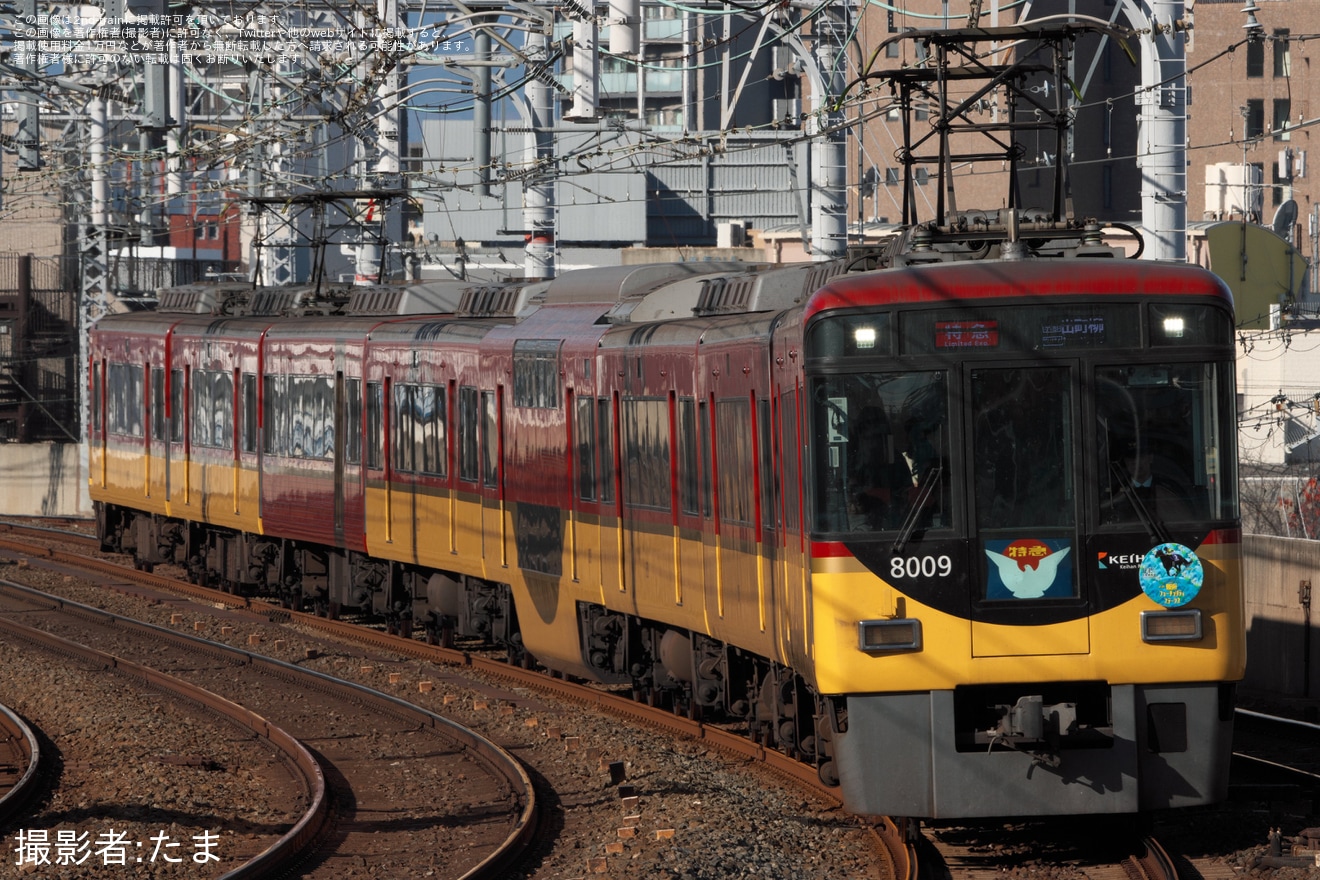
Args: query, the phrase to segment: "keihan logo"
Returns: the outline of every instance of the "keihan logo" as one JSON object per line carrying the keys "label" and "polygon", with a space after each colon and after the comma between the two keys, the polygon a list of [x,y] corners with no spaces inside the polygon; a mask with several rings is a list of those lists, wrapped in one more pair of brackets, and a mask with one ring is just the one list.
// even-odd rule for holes
{"label": "keihan logo", "polygon": [[1142,554],[1123,554],[1111,555],[1106,551],[1099,551],[1097,555],[1098,559],[1098,568],[1103,571],[1112,568],[1136,568],[1140,566],[1143,558]]}

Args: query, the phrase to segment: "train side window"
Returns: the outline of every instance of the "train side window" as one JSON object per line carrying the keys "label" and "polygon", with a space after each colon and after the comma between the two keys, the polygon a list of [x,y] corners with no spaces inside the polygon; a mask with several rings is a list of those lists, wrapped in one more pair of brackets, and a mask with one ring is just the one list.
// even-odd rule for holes
{"label": "train side window", "polygon": [[224,371],[211,372],[212,391],[213,423],[212,445],[216,448],[228,450],[233,449],[234,385],[232,375]]}
{"label": "train side window", "polygon": [[418,472],[428,472],[427,449],[427,429],[433,403],[431,386],[414,386],[412,390],[412,432],[411,439],[413,448],[412,457],[414,470]]}
{"label": "train side window", "polygon": [[184,439],[184,371],[175,369],[170,372],[170,415],[169,419],[170,427],[170,440],[174,443],[182,443]]}
{"label": "train side window", "polygon": [[601,397],[597,402],[597,417],[596,421],[599,474],[598,483],[601,503],[612,503],[615,497],[614,490],[614,457],[612,437],[612,428],[611,399]]}
{"label": "train side window", "polygon": [[594,501],[596,497],[596,441],[597,433],[595,424],[596,400],[591,397],[581,397],[576,400],[575,428],[577,451],[578,494],[581,499],[587,501]]}
{"label": "train side window", "polygon": [[446,438],[446,405],[445,388],[441,386],[426,386],[418,390],[422,393],[420,413],[424,425],[423,438],[423,463],[422,468],[426,473],[444,477],[447,473]]}
{"label": "train side window", "polygon": [[333,376],[316,376],[312,381],[314,400],[315,419],[314,426],[315,436],[314,451],[315,457],[332,461],[335,453],[335,393]]}
{"label": "train side window", "polygon": [[256,449],[256,373],[243,373],[243,453],[255,453]]}
{"label": "train side window", "polygon": [[484,390],[481,394],[482,414],[482,466],[483,485],[494,488],[498,483],[498,417],[496,393]]}
{"label": "train side window", "polygon": [[344,412],[345,424],[342,428],[345,432],[344,445],[346,464],[360,464],[362,452],[362,407],[361,378],[345,378],[345,407]]}
{"label": "train side window", "polygon": [[381,383],[368,381],[366,399],[367,439],[367,468],[378,470],[384,466],[384,397]]}
{"label": "train side window", "polygon": [[413,407],[411,402],[415,389],[412,385],[396,384],[393,389],[393,399],[390,412],[392,428],[392,465],[395,472],[412,472],[414,468],[414,449],[412,440],[414,429]]}
{"label": "train side window", "polygon": [[282,424],[278,415],[282,411],[281,377],[271,375],[263,376],[264,391],[263,396],[263,432],[262,440],[264,453],[274,455],[282,454]]}
{"label": "train side window", "polygon": [[308,396],[304,377],[293,376],[288,378],[287,394],[289,435],[285,447],[285,454],[298,458],[306,457],[311,440],[311,414],[307,408],[307,400]]}
{"label": "train side window", "polygon": [[668,511],[671,507],[670,484],[670,457],[667,400],[649,399],[627,399],[622,402],[622,449],[625,471],[625,500],[629,506]]}
{"label": "train side window", "polygon": [[212,383],[208,371],[194,370],[192,378],[192,396],[191,407],[193,414],[191,443],[196,447],[207,447],[211,445],[212,417],[208,414],[212,412],[213,405],[212,394]]}
{"label": "train side window", "polygon": [[165,372],[162,368],[156,367],[151,370],[150,406],[151,422],[152,427],[151,434],[154,441],[162,442],[166,440],[165,405]]}
{"label": "train side window", "polygon": [[678,433],[680,505],[683,513],[694,515],[698,513],[698,492],[697,439],[695,401],[690,398],[683,398],[678,403]]}
{"label": "train side window", "polygon": [[748,477],[753,471],[752,450],[752,434],[748,429],[750,418],[750,401],[743,399],[730,399],[716,402],[716,452],[720,468],[719,476],[720,518],[724,523],[754,524],[754,510],[753,483]]}
{"label": "train side window", "polygon": [[478,434],[478,405],[477,388],[463,385],[459,390],[459,430],[460,458],[459,475],[462,480],[469,482],[476,482],[478,475],[479,457]]}
{"label": "train side window", "polygon": [[109,365],[108,386],[109,407],[108,418],[110,432],[136,437],[143,437],[143,405],[144,401],[143,376],[141,368],[134,365],[113,363]]}
{"label": "train side window", "polygon": [[709,440],[710,426],[708,404],[702,400],[698,405],[698,441],[701,473],[700,480],[700,490],[703,515],[708,518],[713,515],[712,446]]}
{"label": "train side window", "polygon": [[102,416],[104,402],[103,397],[103,390],[102,375],[104,368],[104,361],[94,363],[92,371],[92,404],[91,408],[92,430],[94,436],[99,436],[102,430],[103,423]]}

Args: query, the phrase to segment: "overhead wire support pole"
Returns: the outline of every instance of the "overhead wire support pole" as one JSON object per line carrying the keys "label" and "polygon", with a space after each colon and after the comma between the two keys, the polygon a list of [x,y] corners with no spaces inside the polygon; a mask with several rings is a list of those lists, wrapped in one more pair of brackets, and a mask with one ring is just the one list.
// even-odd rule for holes
{"label": "overhead wire support pole", "polygon": [[1186,209],[1187,205],[1185,7],[1183,0],[1123,0],[1125,11],[1134,28],[1144,32],[1141,37],[1142,84],[1137,93],[1137,103],[1140,107],[1137,158],[1142,184],[1142,226],[1149,242],[1145,255],[1149,260],[1186,260]]}
{"label": "overhead wire support pole", "polygon": [[555,276],[555,218],[553,162],[553,126],[554,97],[551,71],[546,68],[549,58],[549,32],[554,21],[550,15],[542,20],[543,27],[532,27],[526,39],[524,49],[530,74],[526,87],[527,104],[529,109],[529,157],[531,171],[524,180],[523,209],[525,235],[524,274],[525,279],[549,280]]}
{"label": "overhead wire support pole", "polygon": [[816,33],[815,61],[819,82],[813,84],[813,112],[810,117],[808,134],[813,135],[810,191],[812,203],[812,251],[815,261],[825,261],[844,257],[847,253],[845,117],[840,100],[844,89],[844,38],[847,33],[848,8],[844,0],[833,0],[815,21]]}

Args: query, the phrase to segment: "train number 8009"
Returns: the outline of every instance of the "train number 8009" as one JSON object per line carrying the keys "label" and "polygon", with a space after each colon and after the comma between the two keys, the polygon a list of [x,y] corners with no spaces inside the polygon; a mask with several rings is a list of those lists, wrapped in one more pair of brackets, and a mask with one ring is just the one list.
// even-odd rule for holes
{"label": "train number 8009", "polygon": [[948,555],[937,556],[892,557],[890,577],[896,579],[940,576],[944,577],[951,574],[952,566],[952,558]]}

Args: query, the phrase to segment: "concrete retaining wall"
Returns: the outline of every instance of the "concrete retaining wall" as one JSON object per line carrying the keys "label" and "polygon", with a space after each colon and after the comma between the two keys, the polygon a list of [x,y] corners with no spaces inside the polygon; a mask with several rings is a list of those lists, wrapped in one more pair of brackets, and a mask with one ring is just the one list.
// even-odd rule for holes
{"label": "concrete retaining wall", "polygon": [[1300,594],[1300,586],[1304,581],[1313,584],[1312,604],[1320,591],[1320,541],[1255,535],[1244,538],[1243,567],[1248,627],[1246,686],[1300,698],[1320,698],[1320,637],[1316,612],[1307,613]]}
{"label": "concrete retaining wall", "polygon": [[15,516],[92,516],[92,508],[88,494],[87,453],[84,445],[51,443],[30,444],[0,444],[0,514]]}

